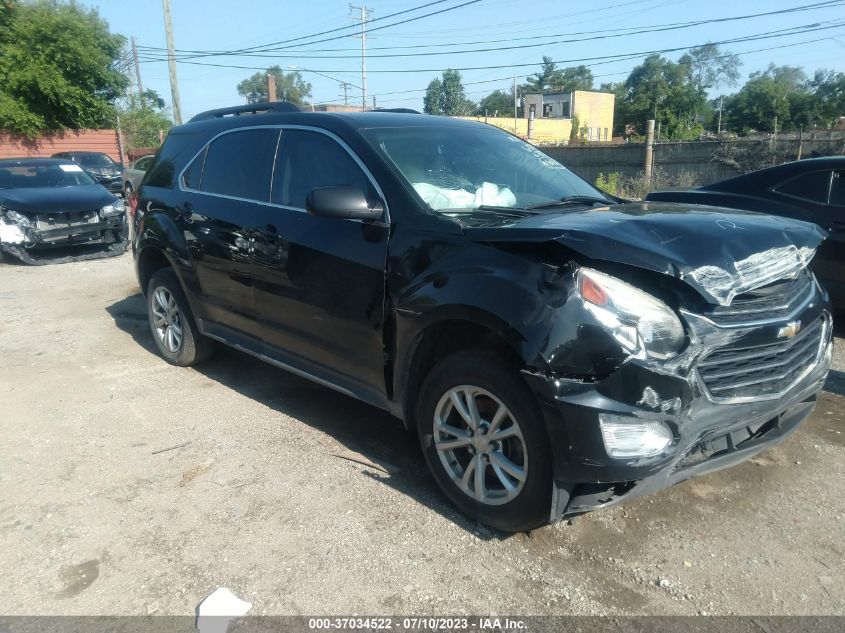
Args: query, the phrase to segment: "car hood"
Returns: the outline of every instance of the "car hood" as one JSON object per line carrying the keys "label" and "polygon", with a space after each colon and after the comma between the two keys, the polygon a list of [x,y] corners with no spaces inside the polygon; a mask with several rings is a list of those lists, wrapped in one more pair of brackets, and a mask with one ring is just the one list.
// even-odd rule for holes
{"label": "car hood", "polygon": [[117,198],[99,184],[59,187],[0,189],[0,204],[16,211],[27,213],[52,213],[85,211],[99,208],[114,202]]}
{"label": "car hood", "polygon": [[496,223],[465,223],[464,230],[469,239],[486,242],[540,242],[555,241],[586,257],[638,267],[679,278],[695,289],[710,303],[729,305],[735,296],[795,274],[806,266],[827,234],[814,224],[785,218],[716,207],[696,206],[692,208],[679,204],[642,202],[572,211],[542,213]]}

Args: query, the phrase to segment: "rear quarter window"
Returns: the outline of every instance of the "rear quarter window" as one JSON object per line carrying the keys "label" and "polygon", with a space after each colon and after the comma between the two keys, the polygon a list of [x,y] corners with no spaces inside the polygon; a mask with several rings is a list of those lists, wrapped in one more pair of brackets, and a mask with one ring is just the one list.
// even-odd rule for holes
{"label": "rear quarter window", "polygon": [[817,203],[824,204],[828,202],[832,172],[828,170],[808,173],[798,176],[776,186],[774,190],[779,193],[792,197]]}

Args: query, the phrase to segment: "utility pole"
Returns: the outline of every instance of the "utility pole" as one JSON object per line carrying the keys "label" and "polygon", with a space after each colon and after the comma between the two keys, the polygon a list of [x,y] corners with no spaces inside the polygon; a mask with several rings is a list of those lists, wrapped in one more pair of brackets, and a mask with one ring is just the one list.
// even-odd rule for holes
{"label": "utility pole", "polygon": [[267,73],[268,98],[268,102],[273,102],[277,101],[277,94],[276,89],[275,76],[271,73]]}
{"label": "utility pole", "polygon": [[[362,91],[362,110],[367,111],[367,85],[366,62],[366,24],[369,20],[372,13],[372,9],[367,9],[366,5],[356,6],[350,4],[349,7],[352,19],[358,21],[361,25],[361,32],[359,37],[361,38],[361,65]],[[360,12],[358,16],[353,13],[356,11]]]}
{"label": "utility pole", "polygon": [[143,108],[143,101],[144,100],[142,83],[136,42],[136,38],[132,35],[131,40],[131,45],[134,65],[136,76],[139,97]]}
{"label": "utility pole", "polygon": [[170,7],[170,0],[162,0],[165,26],[167,48],[169,73],[171,89],[174,121],[176,125],[181,125],[182,121],[181,116],[181,111],[175,55],[175,50],[172,25]]}
{"label": "utility pole", "polygon": [[518,100],[517,95],[516,78],[514,75],[513,80],[513,84],[514,106],[514,134],[518,135],[517,120]]}
{"label": "utility pole", "polygon": [[719,105],[718,115],[717,134],[720,135],[721,133],[722,111],[723,107],[723,97],[720,96]]}
{"label": "utility pole", "polygon": [[655,129],[655,120],[650,118],[647,122],[647,126],[645,150],[644,171],[644,179],[647,187],[650,187],[653,167],[653,149]]}
{"label": "utility pole", "polygon": [[376,101],[376,97],[374,94],[372,97],[373,110],[375,111],[377,108]]}
{"label": "utility pole", "polygon": [[344,105],[348,105],[348,88],[351,85],[345,82],[341,82],[341,86],[343,93],[343,95]]}

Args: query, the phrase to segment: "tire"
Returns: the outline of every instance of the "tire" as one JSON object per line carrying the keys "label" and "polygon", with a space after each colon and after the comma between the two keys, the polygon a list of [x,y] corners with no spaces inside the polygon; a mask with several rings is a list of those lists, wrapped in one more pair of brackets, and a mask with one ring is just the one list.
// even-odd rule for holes
{"label": "tire", "polygon": [[198,330],[188,303],[178,279],[172,269],[166,268],[155,271],[149,282],[146,295],[147,301],[148,319],[152,335],[159,352],[168,363],[179,366],[193,366],[209,358],[215,349],[213,341],[201,335]]}
{"label": "tire", "polygon": [[[486,350],[470,350],[457,353],[444,359],[434,367],[423,383],[417,411],[417,431],[424,456],[437,483],[449,499],[464,513],[486,525],[507,532],[527,531],[549,522],[552,496],[552,464],[547,431],[535,398],[513,367],[501,357]],[[470,419],[476,420],[476,427],[485,431],[471,433]],[[435,417],[444,421],[448,431],[441,425],[435,430]],[[463,415],[454,402],[453,394],[462,405]],[[472,415],[469,404],[474,404],[477,416]]]}

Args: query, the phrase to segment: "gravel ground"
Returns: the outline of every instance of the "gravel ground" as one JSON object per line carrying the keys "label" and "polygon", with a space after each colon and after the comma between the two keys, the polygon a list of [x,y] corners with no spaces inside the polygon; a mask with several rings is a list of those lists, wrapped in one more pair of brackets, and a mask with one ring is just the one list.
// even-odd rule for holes
{"label": "gravel ground", "polygon": [[[828,388],[812,418],[785,443],[742,465],[606,511],[512,537],[492,533],[457,514],[437,490],[411,437],[387,414],[227,349],[199,369],[169,367],[154,352],[128,254],[117,258],[43,267],[0,265],[0,465],[0,589],[2,614],[191,614],[199,600],[221,585],[254,604],[252,614],[382,613],[387,614],[845,614],[845,406],[845,355],[840,345]],[[356,454],[374,466],[343,459]]]}

